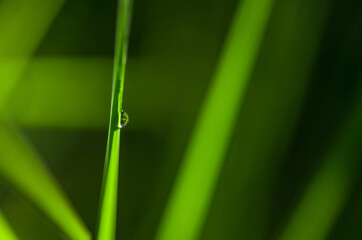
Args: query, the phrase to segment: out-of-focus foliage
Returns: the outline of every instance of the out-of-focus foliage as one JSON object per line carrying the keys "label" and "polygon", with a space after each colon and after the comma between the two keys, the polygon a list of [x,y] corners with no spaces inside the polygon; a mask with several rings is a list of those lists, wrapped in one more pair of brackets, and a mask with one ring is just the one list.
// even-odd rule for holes
{"label": "out-of-focus foliage", "polygon": [[165,212],[156,236],[158,240],[177,239],[198,239],[212,198],[216,182],[219,176],[232,134],[239,109],[243,102],[244,97],[255,62],[274,1],[267,0],[259,1],[246,0],[240,3],[234,17],[213,79],[201,108],[197,121],[187,147],[179,173],[165,209]]}
{"label": "out-of-focus foliage", "polygon": [[[360,12],[362,3],[350,0],[313,1],[309,0],[279,0],[273,5],[240,108],[235,114],[236,122],[220,168],[220,174],[215,180],[213,193],[200,232],[200,240],[276,239],[307,236],[314,239],[362,239],[362,231],[359,225],[362,221],[361,164],[361,124],[356,115],[361,90],[362,38],[362,18]],[[20,239],[28,240],[68,239],[71,232],[80,232],[77,223],[71,223],[76,219],[95,235],[107,135],[111,98],[115,31],[117,1],[0,0],[0,117],[2,136],[0,143],[0,160],[2,168],[0,178],[0,234],[14,234]],[[119,193],[117,217],[117,239],[146,240],[155,238],[193,130],[220,59],[225,40],[239,1],[165,0],[134,0],[124,95],[123,109],[130,115],[130,124],[122,130],[120,157]],[[58,205],[60,199],[68,199],[63,206],[71,216],[56,222],[50,212],[65,214]],[[214,128],[223,128],[229,121],[223,118],[223,110],[230,106],[218,106],[218,120]],[[46,207],[33,198],[29,192],[34,191],[50,204]],[[200,169],[200,176],[207,173],[208,167]],[[66,231],[60,222],[74,229]],[[27,193],[21,186],[30,186]],[[14,184],[14,179],[25,184]],[[238,60],[232,64],[245,64]],[[200,180],[195,176],[195,184]]]}
{"label": "out-of-focus foliage", "polygon": [[28,147],[26,142],[7,126],[3,124],[0,127],[0,141],[2,144],[0,151],[0,174],[18,190],[22,192],[27,197],[38,207],[68,235],[73,239],[90,239],[90,234],[72,208],[58,184],[48,172],[47,170],[37,158],[36,154]]}

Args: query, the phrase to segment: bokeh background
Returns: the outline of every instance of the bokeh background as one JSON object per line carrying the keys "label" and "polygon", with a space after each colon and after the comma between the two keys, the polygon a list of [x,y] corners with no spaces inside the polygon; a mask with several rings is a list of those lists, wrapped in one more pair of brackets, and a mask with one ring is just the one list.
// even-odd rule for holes
{"label": "bokeh background", "polygon": [[[344,0],[275,0],[231,139],[200,236],[201,240],[278,239],[328,239],[362,239],[362,175],[361,171],[362,149],[362,1]],[[7,166],[11,163],[21,179],[34,169],[15,159],[21,148],[12,145],[4,133],[10,131],[21,138],[42,163],[91,232],[96,232],[99,199],[106,145],[112,83],[116,11],[117,0],[0,0],[0,107],[1,111],[0,154],[0,207],[2,214],[20,240],[69,239],[47,215],[16,183],[17,175],[9,175]],[[121,145],[117,233],[117,239],[145,240],[154,238],[196,120],[215,69],[237,5],[239,0],[134,0],[124,94],[123,108],[130,115],[130,123],[122,132]],[[39,181],[37,187],[47,195],[46,183]],[[284,235],[288,228],[296,229],[298,236]],[[223,125],[223,109],[219,109],[219,126]],[[308,211],[301,207],[305,201]],[[313,238],[307,238],[310,229]]]}

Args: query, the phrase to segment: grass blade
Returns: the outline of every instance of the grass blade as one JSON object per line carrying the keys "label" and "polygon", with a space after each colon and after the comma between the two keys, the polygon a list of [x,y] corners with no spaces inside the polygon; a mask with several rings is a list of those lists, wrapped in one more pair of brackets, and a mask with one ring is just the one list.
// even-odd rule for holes
{"label": "grass blade", "polygon": [[160,240],[197,239],[201,229],[205,215],[213,193],[215,183],[218,177],[224,155],[227,149],[238,111],[242,102],[249,77],[253,68],[267,21],[271,11],[273,0],[267,0],[255,1],[247,0],[240,3],[230,32],[222,54],[218,68],[202,108],[183,161],[178,178],[172,192],[161,223],[156,239]]}
{"label": "grass blade", "polygon": [[19,239],[17,237],[11,228],[9,224],[1,212],[0,213],[0,238],[2,239],[11,240],[15,240]]}
{"label": "grass blade", "polygon": [[111,240],[115,238],[115,230],[117,210],[118,175],[120,139],[120,128],[118,127],[121,117],[123,93],[125,73],[126,62],[128,42],[128,36],[131,17],[131,0],[119,0],[118,6],[117,32],[114,68],[113,85],[111,109],[107,147],[102,186],[100,209],[99,224],[98,228],[97,239],[102,240]]}
{"label": "grass blade", "polygon": [[89,232],[86,228],[65,197],[65,194],[55,180],[39,160],[33,151],[29,147],[25,141],[14,131],[2,124],[0,126],[0,174],[8,181],[18,189],[26,196],[52,220],[64,233],[72,239],[79,240],[89,240],[91,237]]}

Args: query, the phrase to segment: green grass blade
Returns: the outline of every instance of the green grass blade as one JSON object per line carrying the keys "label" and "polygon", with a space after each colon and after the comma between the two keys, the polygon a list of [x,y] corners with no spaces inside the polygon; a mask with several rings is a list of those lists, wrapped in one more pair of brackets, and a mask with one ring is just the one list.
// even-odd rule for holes
{"label": "green grass blade", "polygon": [[7,221],[1,212],[0,213],[0,239],[12,240],[16,240],[18,239],[16,235],[15,234]]}
{"label": "green grass blade", "polygon": [[317,240],[326,239],[330,230],[342,209],[345,202],[349,194],[358,169],[358,153],[357,153],[362,135],[362,99],[361,99],[355,111],[350,117],[335,142],[331,149],[327,154],[322,167],[311,182],[297,207],[287,224],[279,239],[282,240],[302,240],[306,239],[311,240]]}
{"label": "green grass blade", "polygon": [[9,182],[19,190],[40,209],[68,236],[72,239],[79,240],[89,240],[91,237],[89,232],[66,198],[64,193],[61,188],[45,167],[39,160],[36,155],[24,140],[15,132],[3,124],[0,124],[0,174]]}
{"label": "green grass blade", "polygon": [[[31,0],[9,1],[0,1],[0,80],[2,84],[0,90],[0,110],[9,94],[16,85],[17,81],[23,72],[28,62],[30,57],[34,52],[59,11],[65,0],[54,0],[50,1],[46,0]],[[38,9],[40,5],[42,9]],[[36,17],[34,17],[34,13],[36,13]]]}
{"label": "green grass blade", "polygon": [[117,31],[114,69],[113,84],[111,110],[107,147],[103,178],[100,208],[99,224],[98,228],[97,239],[102,240],[110,240],[115,239],[115,231],[117,211],[118,174],[119,159],[120,129],[118,126],[120,122],[121,117],[123,93],[127,52],[129,28],[131,17],[131,0],[119,0],[118,5]]}
{"label": "green grass blade", "polygon": [[219,65],[199,116],[181,167],[179,175],[166,208],[156,239],[160,240],[197,239],[205,217],[221,167],[223,158],[229,144],[230,137],[232,133],[237,114],[244,96],[248,80],[251,74],[258,52],[265,27],[272,8],[273,0],[263,0],[259,1],[245,0],[240,3],[220,60]]}

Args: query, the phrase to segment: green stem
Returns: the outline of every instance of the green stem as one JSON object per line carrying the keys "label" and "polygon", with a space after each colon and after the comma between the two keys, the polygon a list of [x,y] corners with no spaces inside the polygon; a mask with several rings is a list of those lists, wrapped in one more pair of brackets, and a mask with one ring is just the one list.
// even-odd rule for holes
{"label": "green stem", "polygon": [[115,239],[115,232],[117,209],[118,176],[120,139],[120,130],[118,126],[121,116],[123,94],[125,73],[128,39],[128,35],[131,16],[131,0],[119,0],[118,5],[117,32],[114,67],[113,84],[111,109],[109,129],[107,146],[102,187],[99,222],[97,239],[102,240],[110,240]]}

